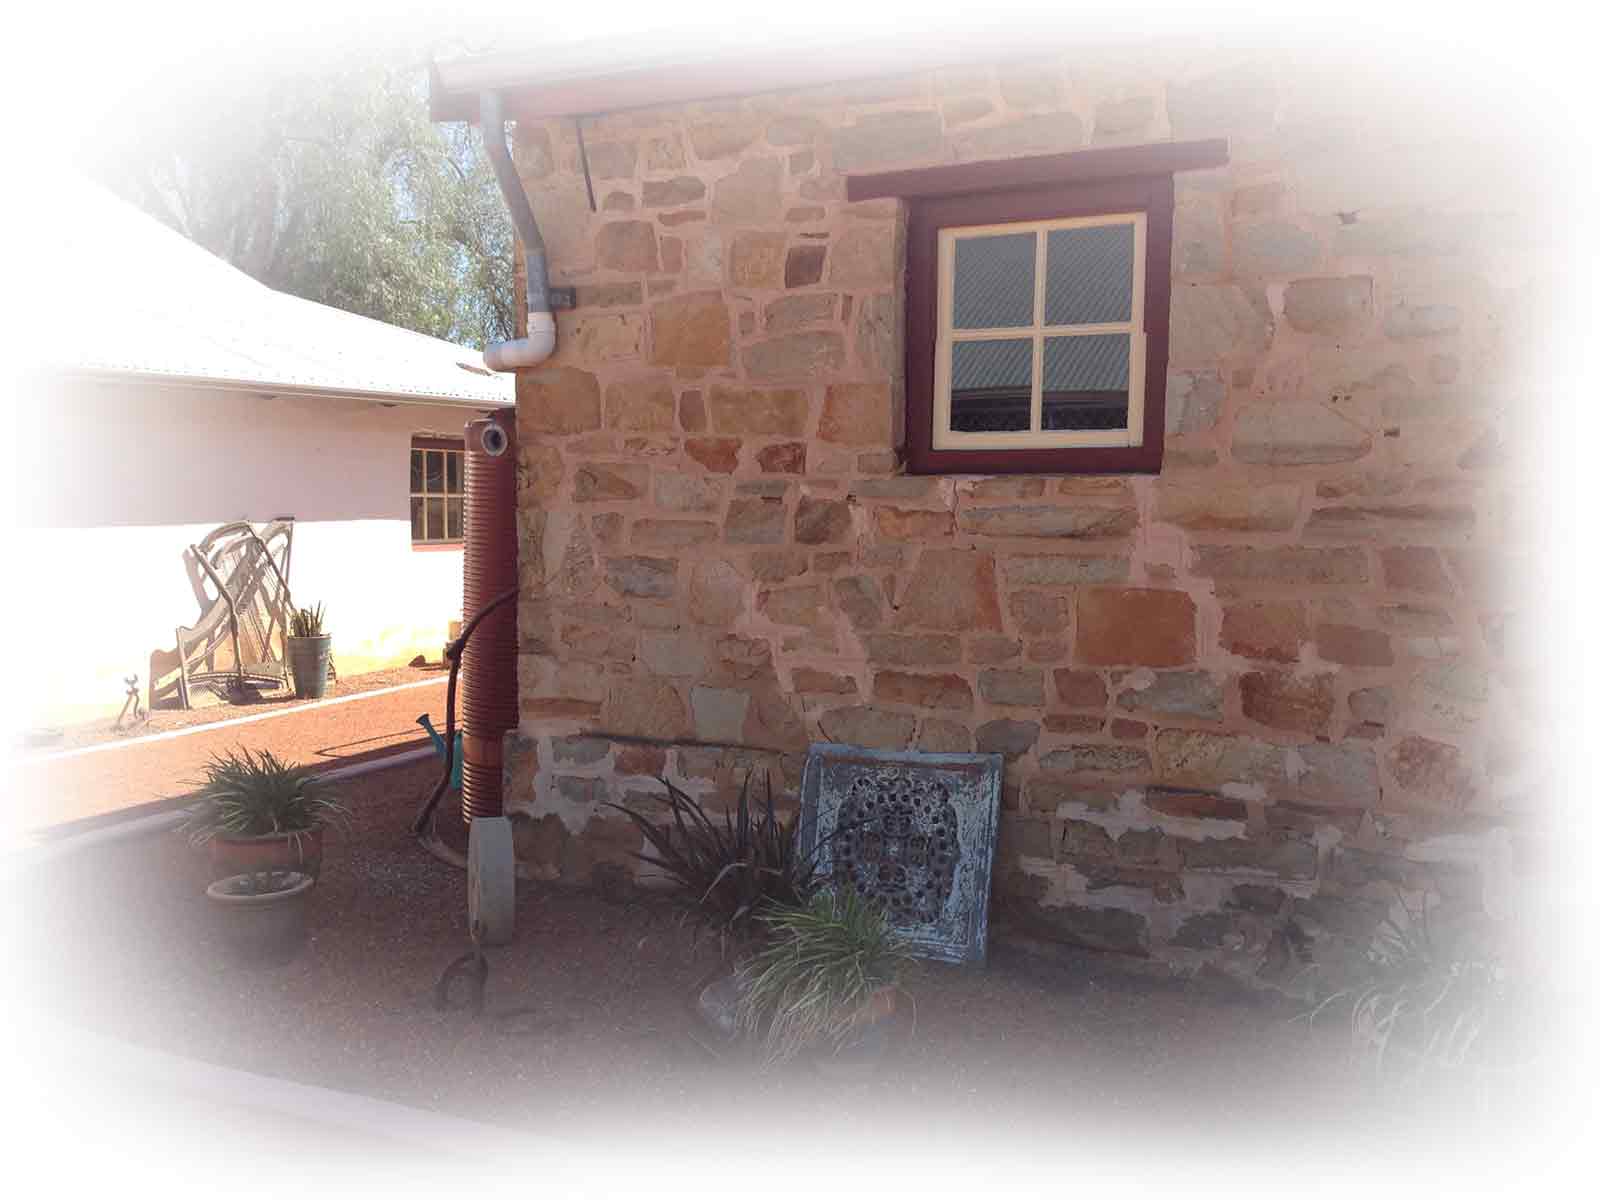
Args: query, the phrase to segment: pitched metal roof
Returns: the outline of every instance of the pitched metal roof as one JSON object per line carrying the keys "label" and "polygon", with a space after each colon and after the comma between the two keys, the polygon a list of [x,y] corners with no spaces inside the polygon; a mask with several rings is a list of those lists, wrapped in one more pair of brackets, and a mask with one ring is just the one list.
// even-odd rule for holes
{"label": "pitched metal roof", "polygon": [[76,180],[49,196],[49,219],[39,221],[40,299],[34,348],[42,367],[65,374],[146,379],[245,388],[266,392],[364,396],[399,402],[465,406],[479,409],[512,406],[515,401],[513,378],[489,371],[479,351],[272,290],[94,184]]}

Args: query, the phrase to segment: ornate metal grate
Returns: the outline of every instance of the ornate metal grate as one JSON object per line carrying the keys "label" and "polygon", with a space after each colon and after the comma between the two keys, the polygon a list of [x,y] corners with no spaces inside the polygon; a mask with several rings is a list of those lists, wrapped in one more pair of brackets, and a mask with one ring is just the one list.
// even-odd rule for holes
{"label": "ornate metal grate", "polygon": [[987,910],[1002,768],[1002,756],[875,751],[824,743],[810,747],[802,784],[801,851],[815,855],[819,872],[835,886],[848,886],[883,905],[893,924],[922,956],[951,962],[982,963],[986,955]]}

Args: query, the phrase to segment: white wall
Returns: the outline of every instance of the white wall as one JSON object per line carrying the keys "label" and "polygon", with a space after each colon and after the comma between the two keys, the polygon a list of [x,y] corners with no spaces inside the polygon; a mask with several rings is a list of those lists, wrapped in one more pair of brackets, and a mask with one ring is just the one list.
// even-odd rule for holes
{"label": "white wall", "polygon": [[450,622],[460,616],[463,568],[460,550],[413,550],[409,526],[409,442],[413,433],[457,434],[475,414],[471,409],[407,405],[385,407],[365,400],[267,396],[210,389],[79,383],[54,389],[39,405],[40,424],[23,432],[22,456],[34,459],[33,483],[19,499],[19,538],[12,564],[30,599],[22,613],[38,622],[39,636],[17,639],[26,685],[22,717],[31,724],[60,723],[116,714],[123,696],[122,676],[136,672],[146,687],[152,650],[173,648],[175,628],[200,616],[181,558],[186,547],[225,521],[295,517],[290,586],[296,604],[324,604],[337,665],[343,675],[405,663],[419,653],[437,660]]}

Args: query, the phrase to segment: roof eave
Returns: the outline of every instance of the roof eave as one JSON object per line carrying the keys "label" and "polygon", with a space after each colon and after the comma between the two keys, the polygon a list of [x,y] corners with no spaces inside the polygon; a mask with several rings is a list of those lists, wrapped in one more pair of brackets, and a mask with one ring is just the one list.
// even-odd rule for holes
{"label": "roof eave", "polygon": [[516,400],[416,392],[401,392],[345,386],[334,387],[277,380],[224,377],[122,368],[54,366],[46,368],[46,373],[68,378],[113,382],[117,381],[215,389],[273,395],[358,399],[388,404],[430,407],[452,407],[480,411],[487,408],[512,409]]}

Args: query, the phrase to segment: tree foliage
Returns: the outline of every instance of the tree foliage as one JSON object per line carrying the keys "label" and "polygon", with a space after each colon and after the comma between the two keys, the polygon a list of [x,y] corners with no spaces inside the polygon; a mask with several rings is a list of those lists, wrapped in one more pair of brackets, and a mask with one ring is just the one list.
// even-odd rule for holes
{"label": "tree foliage", "polygon": [[109,187],[207,249],[273,288],[430,335],[479,347],[513,335],[512,230],[490,166],[471,126],[431,124],[427,113],[424,54],[393,48],[215,74],[165,98],[162,112],[131,121],[119,148],[90,166]]}

